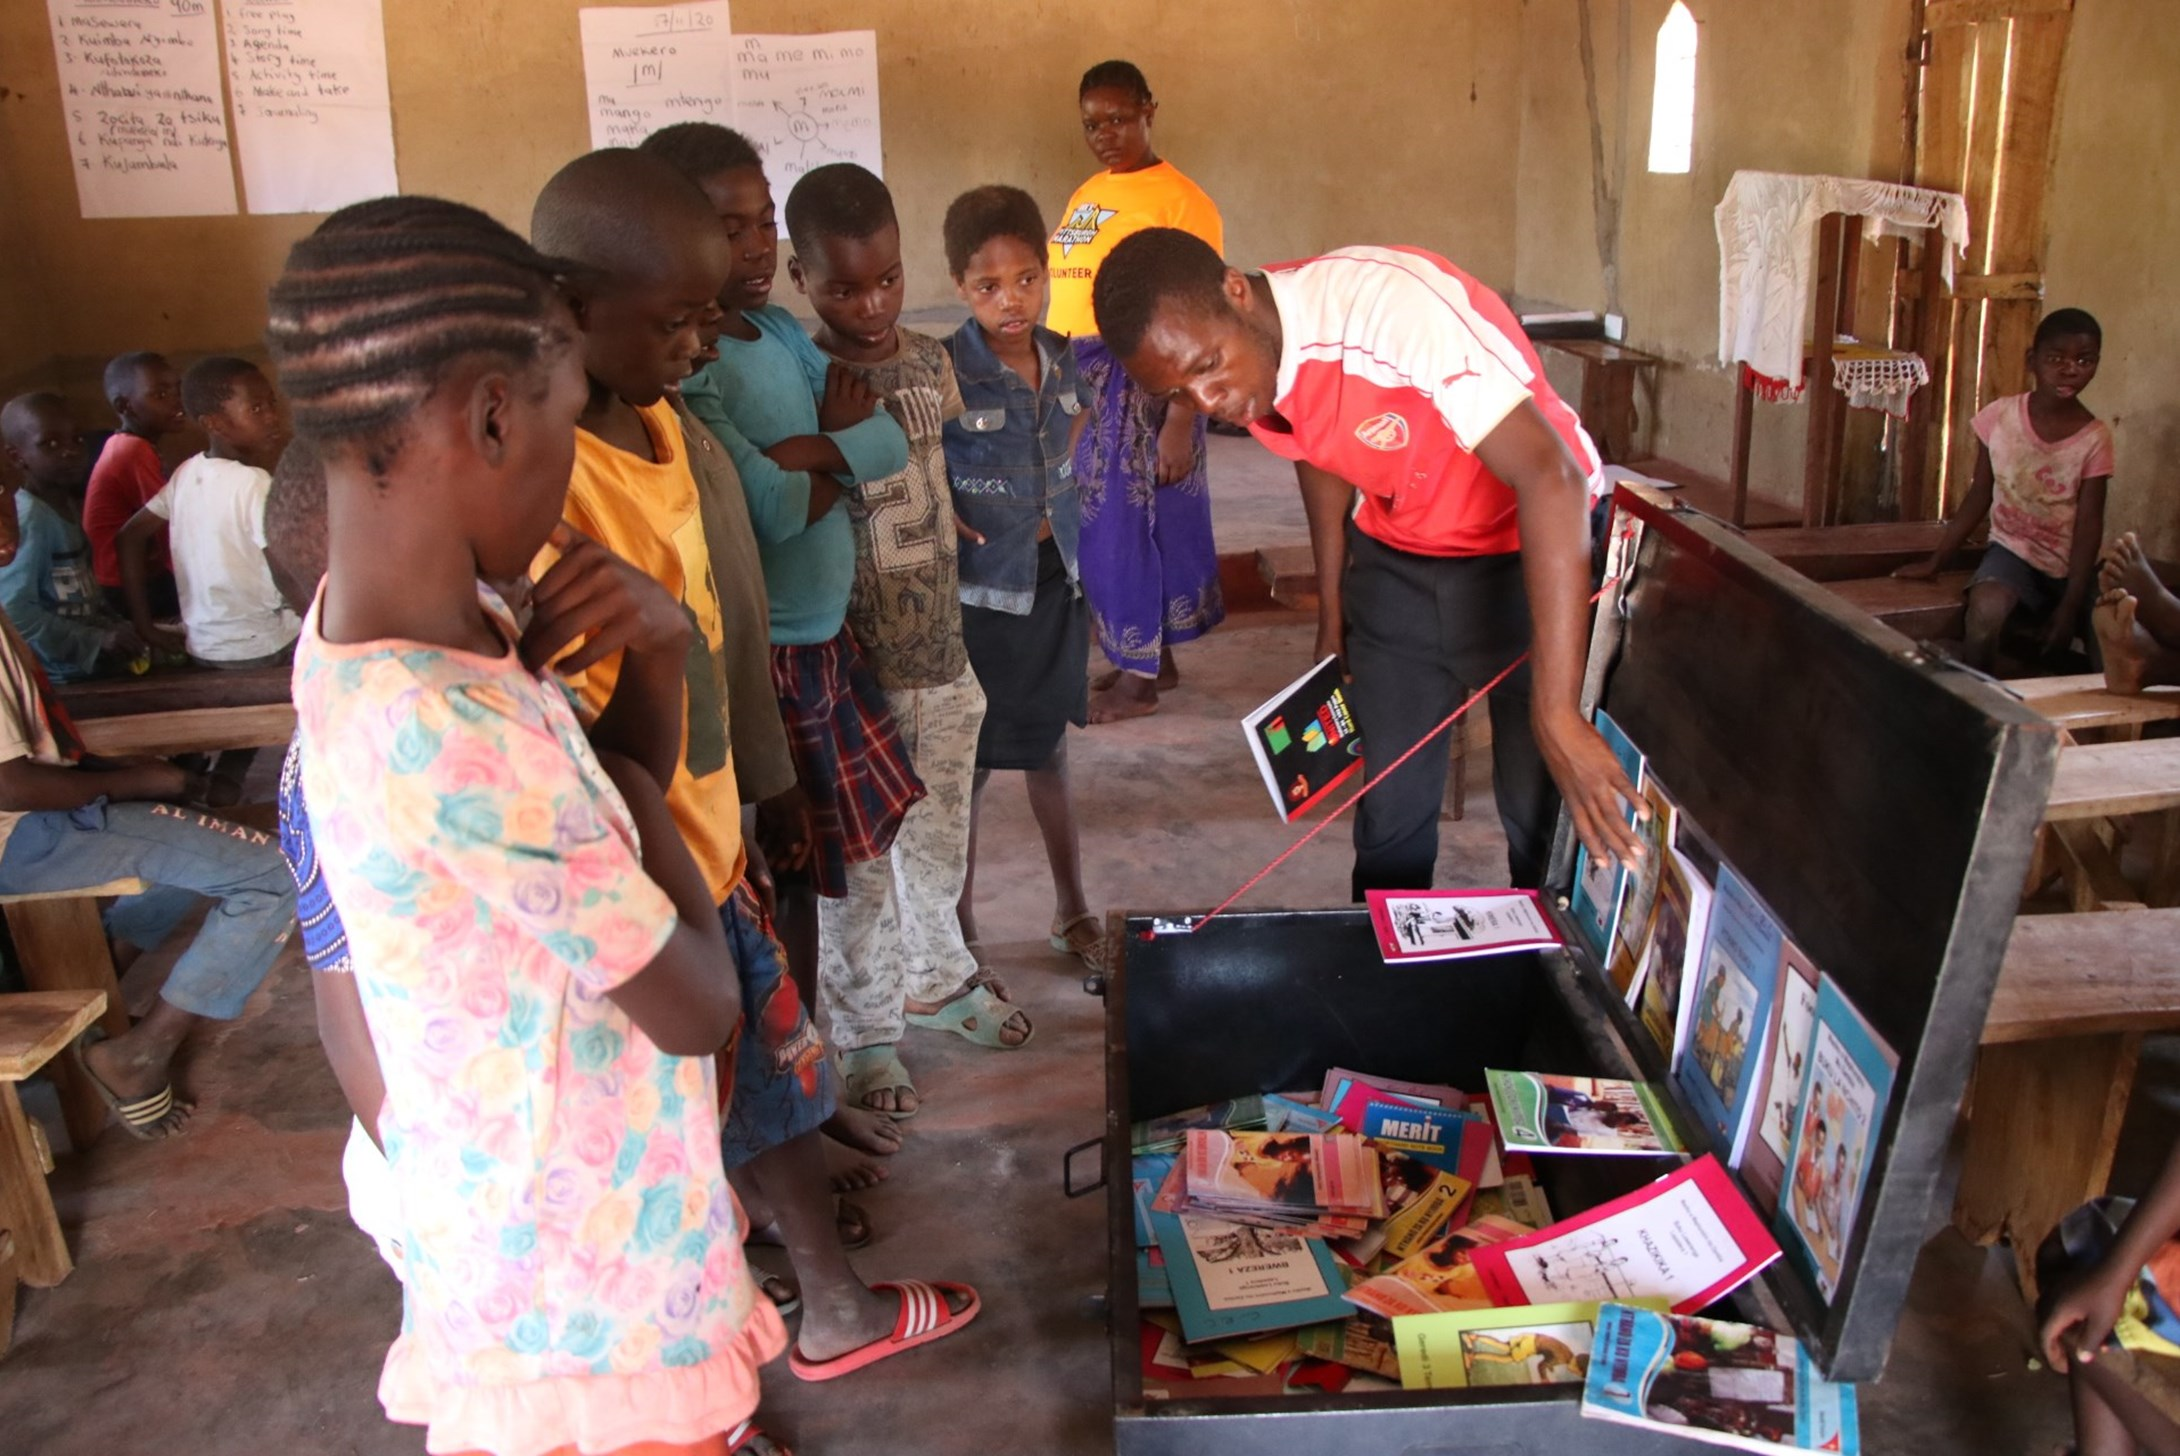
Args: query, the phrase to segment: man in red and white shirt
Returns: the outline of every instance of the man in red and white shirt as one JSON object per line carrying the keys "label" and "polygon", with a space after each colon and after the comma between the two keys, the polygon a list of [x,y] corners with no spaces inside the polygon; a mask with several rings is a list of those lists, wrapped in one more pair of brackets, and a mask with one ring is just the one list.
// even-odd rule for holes
{"label": "man in red and white shirt", "polygon": [[[1506,304],[1440,256],[1409,248],[1355,247],[1245,275],[1190,235],[1163,229],[1143,231],[1114,248],[1100,272],[1093,299],[1101,335],[1140,385],[1249,430],[1274,453],[1295,461],[1307,511],[1321,597],[1318,656],[1343,654],[1352,676],[1367,769],[1376,772],[1534,645],[1534,659],[1491,692],[1495,786],[1515,885],[1540,884],[1549,850],[1555,780],[1591,852],[1633,861],[1637,846],[1622,809],[1636,791],[1579,709],[1590,591],[1589,514],[1602,475],[1598,456],[1574,413],[1554,392]],[[1355,889],[1429,887],[1435,865],[1447,753],[1426,749],[1364,798],[1356,825]]]}

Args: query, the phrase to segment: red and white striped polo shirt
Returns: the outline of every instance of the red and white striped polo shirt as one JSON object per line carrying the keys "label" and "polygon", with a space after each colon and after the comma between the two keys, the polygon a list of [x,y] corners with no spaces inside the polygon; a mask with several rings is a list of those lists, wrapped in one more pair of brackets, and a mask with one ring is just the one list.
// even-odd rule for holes
{"label": "red and white striped polo shirt", "polygon": [[1376,540],[1406,552],[1443,557],[1507,553],[1519,550],[1515,494],[1474,456],[1475,447],[1524,400],[1533,400],[1589,477],[1593,496],[1603,487],[1601,460],[1575,413],[1553,390],[1516,318],[1499,296],[1435,254],[1407,247],[1354,247],[1266,269],[1265,276],[1282,322],[1283,344],[1273,406],[1292,432],[1252,425],[1252,434],[1276,455],[1313,464],[1354,484],[1363,494],[1355,523]]}

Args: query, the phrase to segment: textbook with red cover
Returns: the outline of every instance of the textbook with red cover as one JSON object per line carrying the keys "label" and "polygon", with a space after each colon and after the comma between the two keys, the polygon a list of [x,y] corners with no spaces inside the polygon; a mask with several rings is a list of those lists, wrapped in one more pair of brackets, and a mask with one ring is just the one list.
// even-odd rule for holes
{"label": "textbook with red cover", "polygon": [[1328,657],[1242,719],[1242,727],[1259,770],[1284,822],[1313,809],[1361,767],[1361,733],[1337,658]]}
{"label": "textbook with red cover", "polygon": [[1493,1303],[1499,1306],[1655,1297],[1667,1299],[1676,1314],[1696,1311],[1731,1292],[1781,1256],[1780,1246],[1714,1155],[1707,1155],[1631,1193],[1520,1239],[1476,1249],[1470,1258]]}

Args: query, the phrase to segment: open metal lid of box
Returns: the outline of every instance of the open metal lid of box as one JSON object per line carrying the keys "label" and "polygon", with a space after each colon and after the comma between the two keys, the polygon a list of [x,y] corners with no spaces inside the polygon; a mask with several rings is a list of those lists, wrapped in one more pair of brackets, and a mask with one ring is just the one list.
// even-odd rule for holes
{"label": "open metal lid of box", "polygon": [[[1671,797],[1899,1058],[1854,1225],[1844,1232],[1835,1296],[1828,1301],[1797,1261],[1783,1258],[1765,1274],[1762,1288],[1835,1379],[1870,1379],[1881,1371],[1941,1184],[1941,1172],[2015,914],[2059,748],[2053,726],[1990,682],[1894,632],[1769,559],[1727,527],[1649,492],[1618,490],[1607,589],[1598,611],[1584,707],[1602,706],[1642,751]],[[1666,1081],[1666,1058],[1573,936],[1576,982],[1598,1005],[1644,1075]],[[1574,850],[1564,823],[1548,886],[1562,895],[1572,888]],[[1702,1125],[1675,1091],[1679,1119],[1700,1151]]]}

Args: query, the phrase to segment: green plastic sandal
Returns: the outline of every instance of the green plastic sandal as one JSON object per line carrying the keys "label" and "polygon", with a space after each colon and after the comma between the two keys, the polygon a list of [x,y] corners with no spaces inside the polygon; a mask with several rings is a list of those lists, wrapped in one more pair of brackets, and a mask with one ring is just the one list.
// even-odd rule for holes
{"label": "green plastic sandal", "polygon": [[849,1100],[857,1107],[901,1122],[912,1118],[916,1111],[898,1112],[872,1106],[868,1098],[879,1091],[894,1091],[897,1103],[900,1091],[916,1094],[916,1089],[893,1044],[880,1044],[839,1052],[841,1078]]}
{"label": "green plastic sandal", "polygon": [[1008,1043],[1003,1036],[1003,1025],[1015,1015],[1022,1014],[1028,1019],[1022,1008],[1000,998],[980,979],[971,982],[966,991],[931,1014],[909,1013],[905,1019],[910,1026],[956,1034],[976,1045],[1003,1050],[1019,1049],[1034,1039],[1035,1028],[1020,1043]]}

